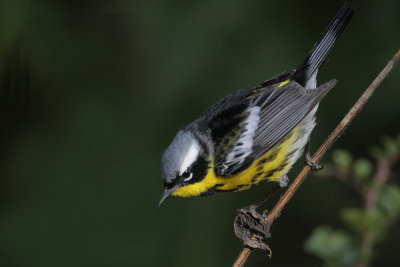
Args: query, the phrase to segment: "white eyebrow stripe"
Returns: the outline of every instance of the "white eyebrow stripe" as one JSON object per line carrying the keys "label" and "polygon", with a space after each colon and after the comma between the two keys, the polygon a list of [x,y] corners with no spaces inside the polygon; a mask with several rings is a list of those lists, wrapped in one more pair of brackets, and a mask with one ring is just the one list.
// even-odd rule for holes
{"label": "white eyebrow stripe", "polygon": [[189,167],[195,162],[198,156],[200,149],[199,145],[197,143],[193,142],[182,162],[179,175],[180,174],[181,176],[187,169]]}

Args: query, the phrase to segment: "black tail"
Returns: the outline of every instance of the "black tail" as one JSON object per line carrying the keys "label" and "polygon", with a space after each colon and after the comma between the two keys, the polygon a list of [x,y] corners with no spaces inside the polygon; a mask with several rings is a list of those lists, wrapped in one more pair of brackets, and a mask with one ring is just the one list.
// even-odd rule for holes
{"label": "black tail", "polygon": [[326,29],[320,40],[315,44],[313,48],[302,63],[295,72],[294,76],[294,80],[300,84],[300,85],[305,86],[307,82],[323,63],[326,57],[335,43],[342,33],[346,27],[350,20],[354,12],[353,8],[351,4],[347,2],[346,1],[342,7],[339,10],[334,18],[330,23]]}

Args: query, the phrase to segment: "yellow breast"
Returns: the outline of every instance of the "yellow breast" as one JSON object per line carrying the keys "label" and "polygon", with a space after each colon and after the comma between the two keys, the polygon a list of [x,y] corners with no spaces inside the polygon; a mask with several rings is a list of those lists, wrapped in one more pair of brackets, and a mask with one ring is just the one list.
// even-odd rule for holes
{"label": "yellow breast", "polygon": [[294,162],[288,162],[287,158],[289,153],[293,153],[292,145],[297,139],[299,132],[299,127],[295,127],[286,137],[286,138],[255,161],[245,170],[231,177],[220,177],[215,175],[214,171],[214,166],[211,164],[206,176],[204,179],[197,183],[178,188],[173,194],[175,196],[187,197],[192,196],[200,196],[211,189],[215,189],[217,191],[239,191],[247,189],[253,186],[266,181],[276,181],[290,169]]}

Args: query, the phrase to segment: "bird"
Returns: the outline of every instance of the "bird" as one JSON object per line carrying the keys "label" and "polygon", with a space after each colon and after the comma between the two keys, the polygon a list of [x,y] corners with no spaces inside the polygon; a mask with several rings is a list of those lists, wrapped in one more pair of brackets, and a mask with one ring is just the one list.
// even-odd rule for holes
{"label": "bird", "polygon": [[345,2],[331,21],[320,38],[297,69],[288,70],[252,88],[238,90],[224,97],[191,123],[179,130],[173,140],[164,152],[161,159],[161,175],[164,186],[164,191],[159,202],[159,206],[170,196],[188,197],[212,195],[219,192],[231,192],[245,190],[267,181],[274,181],[284,188],[288,182],[287,172],[306,150],[305,157],[306,163],[316,170],[320,168],[319,164],[312,161],[309,155],[309,141],[311,133],[316,124],[315,115],[320,102],[338,81],[333,79],[317,87],[317,74],[319,69],[325,62],[330,51],[352,18],[354,11],[352,4]]}

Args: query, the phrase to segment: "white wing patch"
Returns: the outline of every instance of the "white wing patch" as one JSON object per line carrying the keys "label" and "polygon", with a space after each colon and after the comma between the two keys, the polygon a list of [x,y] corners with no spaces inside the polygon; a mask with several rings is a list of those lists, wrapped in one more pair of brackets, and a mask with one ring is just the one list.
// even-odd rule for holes
{"label": "white wing patch", "polygon": [[256,130],[258,128],[258,124],[260,119],[259,115],[260,111],[260,107],[255,106],[249,109],[250,113],[245,123],[245,126],[243,132],[236,143],[235,147],[226,157],[226,161],[224,165],[234,165],[241,164],[245,159],[252,151],[253,142],[253,138]]}
{"label": "white wing patch", "polygon": [[180,173],[179,174],[181,175],[196,161],[200,150],[200,145],[195,142],[193,142],[183,159],[180,169]]}

